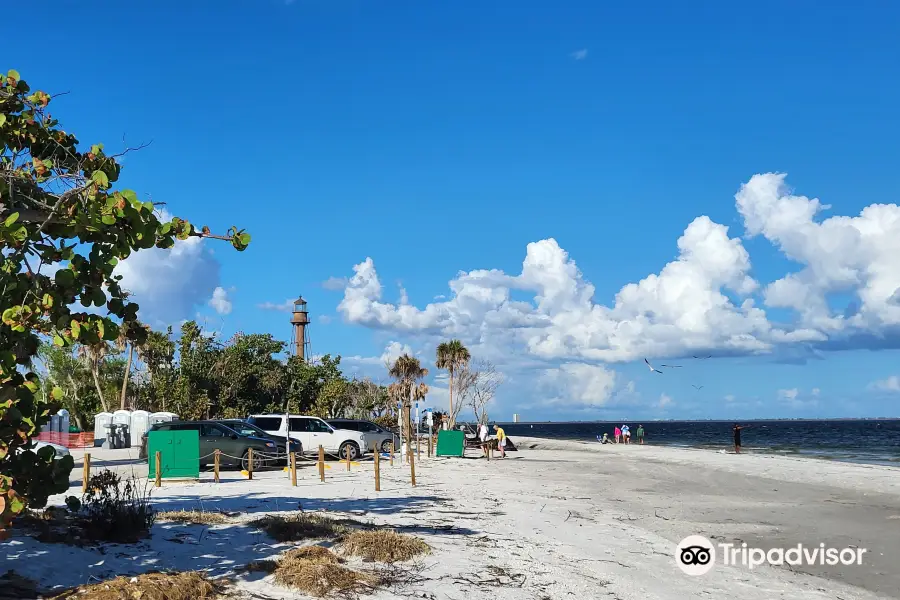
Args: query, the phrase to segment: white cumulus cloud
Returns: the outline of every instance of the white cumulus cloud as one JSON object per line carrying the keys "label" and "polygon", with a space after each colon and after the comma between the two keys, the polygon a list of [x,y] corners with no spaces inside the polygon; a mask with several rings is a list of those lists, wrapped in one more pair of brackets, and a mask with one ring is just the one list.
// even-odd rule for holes
{"label": "white cumulus cloud", "polygon": [[214,289],[213,294],[208,303],[219,315],[227,315],[231,313],[233,306],[228,296],[228,292],[220,286],[219,286]]}
{"label": "white cumulus cloud", "polygon": [[[595,302],[595,287],[586,279],[571,256],[551,237],[528,244],[520,273],[511,274],[493,268],[461,272],[449,283],[450,295],[420,307],[404,302],[396,304],[383,300],[383,288],[371,257],[354,266],[338,310],[346,322],[408,335],[458,337],[468,344],[497,348],[545,361],[614,362],[705,353],[736,355],[782,352],[804,353],[849,347],[900,347],[900,260],[900,208],[892,204],[871,204],[855,217],[816,218],[825,207],[819,201],[793,195],[786,187],[784,174],[755,174],[735,195],[735,205],[747,236],[763,236],[800,268],[762,285],[753,278],[750,257],[737,232],[702,215],[692,220],[676,243],[678,256],[658,271],[622,287],[610,303]],[[766,307],[793,309],[796,318],[774,324],[766,315]],[[855,299],[848,307],[834,307],[828,303],[833,294],[848,294]]]}
{"label": "white cumulus cloud", "polygon": [[892,375],[884,379],[873,382],[869,385],[869,389],[877,391],[896,393],[900,392],[900,376]]}
{"label": "white cumulus cloud", "polygon": [[151,324],[171,324],[194,315],[196,306],[206,305],[219,285],[220,264],[206,247],[202,238],[193,237],[183,241],[179,241],[170,249],[152,248],[136,252],[117,264],[113,273],[122,276],[121,286],[132,294],[132,299],[140,305],[140,318]]}
{"label": "white cumulus cloud", "polygon": [[544,370],[539,379],[539,389],[545,396],[543,404],[552,405],[563,405],[574,408],[583,407],[598,407],[603,405],[613,396],[617,376],[616,372],[601,365],[596,365],[581,363],[565,363],[556,368]]}

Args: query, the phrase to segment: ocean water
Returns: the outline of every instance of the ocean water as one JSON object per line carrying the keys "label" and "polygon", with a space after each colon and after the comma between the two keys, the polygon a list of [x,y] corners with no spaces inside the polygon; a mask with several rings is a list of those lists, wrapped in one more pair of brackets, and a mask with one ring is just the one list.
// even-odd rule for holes
{"label": "ocean water", "polygon": [[[900,419],[882,420],[803,420],[741,421],[746,427],[742,432],[742,452],[806,456],[825,459],[900,467]],[[645,443],[663,445],[717,449],[730,449],[732,445],[732,421],[642,421],[645,431]],[[602,422],[504,423],[504,429],[514,442],[517,435],[523,436],[596,441],[596,436],[607,432],[612,439],[614,427],[623,423]],[[634,443],[638,422],[629,423]]]}

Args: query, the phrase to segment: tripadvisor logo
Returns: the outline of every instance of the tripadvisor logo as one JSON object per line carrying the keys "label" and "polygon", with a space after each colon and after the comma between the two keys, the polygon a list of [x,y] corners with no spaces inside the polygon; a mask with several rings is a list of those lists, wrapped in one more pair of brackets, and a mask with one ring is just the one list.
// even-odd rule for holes
{"label": "tripadvisor logo", "polygon": [[853,547],[838,548],[826,547],[823,542],[816,546],[805,546],[801,544],[787,548],[772,548],[767,550],[751,547],[744,543],[737,545],[730,543],[713,544],[703,536],[691,535],[682,540],[677,546],[675,552],[676,565],[687,575],[696,576],[705,574],[713,568],[718,553],[722,564],[726,566],[742,566],[751,570],[764,564],[778,566],[787,564],[792,566],[805,565],[837,566],[862,565],[862,556],[868,549]]}

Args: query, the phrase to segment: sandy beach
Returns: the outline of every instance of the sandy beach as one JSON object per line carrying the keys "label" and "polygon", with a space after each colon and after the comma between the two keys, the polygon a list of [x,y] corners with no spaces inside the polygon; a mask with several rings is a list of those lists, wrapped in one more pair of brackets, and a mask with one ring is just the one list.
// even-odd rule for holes
{"label": "sandy beach", "polygon": [[[900,598],[900,469],[751,454],[739,456],[704,450],[515,438],[520,449],[505,460],[483,460],[470,451],[468,458],[423,458],[417,465],[418,487],[410,487],[407,467],[384,465],[381,493],[374,492],[372,465],[364,463],[349,472],[334,462],[322,484],[311,467],[301,469],[297,488],[279,471],[260,472],[249,482],[238,472],[226,472],[217,486],[206,475],[199,483],[167,484],[153,492],[154,505],[162,511],[180,508],[237,511],[234,524],[209,527],[158,522],[151,538],[136,545],[87,548],[42,544],[20,533],[0,546],[0,571],[13,570],[56,590],[94,580],[161,569],[204,569],[216,576],[234,577],[237,597],[294,600],[305,596],[274,585],[268,576],[237,574],[238,568],[252,560],[276,556],[287,548],[246,523],[264,513],[302,510],[344,515],[418,535],[433,547],[433,553],[419,562],[417,579],[400,589],[379,589],[371,598],[481,599],[645,598],[820,599]],[[675,544],[694,533],[718,542],[767,548],[798,545],[866,548],[861,565],[756,567],[716,565],[709,573],[694,578],[681,572],[674,560]],[[109,463],[118,470],[146,474],[146,468],[122,454]],[[60,561],[39,560],[50,553]],[[61,505],[63,495],[50,501]]]}

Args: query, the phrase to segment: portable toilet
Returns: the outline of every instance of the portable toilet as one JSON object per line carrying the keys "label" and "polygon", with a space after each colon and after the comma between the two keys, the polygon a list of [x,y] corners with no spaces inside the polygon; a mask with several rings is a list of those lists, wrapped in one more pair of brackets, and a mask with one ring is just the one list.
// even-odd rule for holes
{"label": "portable toilet", "polygon": [[59,419],[60,444],[68,446],[70,419],[70,413],[65,409],[60,409],[57,414]]}
{"label": "portable toilet", "polygon": [[111,424],[113,419],[113,414],[106,412],[102,412],[94,416],[94,443],[95,447],[101,447],[107,436],[109,429],[106,427]]}
{"label": "portable toilet", "polygon": [[130,431],[131,445],[135,447],[140,447],[142,440],[142,436],[148,431],[150,424],[150,413],[143,410],[135,410],[131,416],[131,427]]}
{"label": "portable toilet", "polygon": [[149,419],[149,423],[151,427],[156,424],[161,423],[177,420],[179,415],[169,412],[162,412],[157,412],[150,414]]}
{"label": "portable toilet", "polygon": [[117,435],[121,436],[119,443],[114,447],[130,447],[131,437],[130,439],[131,419],[132,415],[131,411],[121,409],[114,411],[112,423],[123,427],[117,428]]}

